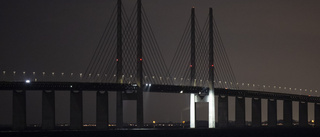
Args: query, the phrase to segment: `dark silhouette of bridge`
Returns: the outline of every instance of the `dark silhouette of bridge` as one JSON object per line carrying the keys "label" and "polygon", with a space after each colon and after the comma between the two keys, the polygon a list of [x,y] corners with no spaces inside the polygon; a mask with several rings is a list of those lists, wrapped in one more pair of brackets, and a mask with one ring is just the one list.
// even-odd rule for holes
{"label": "dark silhouette of bridge", "polygon": [[[293,125],[292,116],[292,101],[299,101],[299,126],[308,126],[308,110],[307,106],[308,102],[314,103],[315,117],[315,125],[320,127],[320,98],[311,96],[251,90],[238,88],[243,84],[237,82],[234,75],[212,14],[212,8],[210,8],[208,18],[205,25],[201,28],[198,23],[195,14],[195,8],[191,8],[191,15],[173,60],[170,67],[167,67],[155,38],[140,0],[136,4],[135,9],[131,16],[128,16],[122,7],[121,0],[119,0],[116,7],[92,58],[85,72],[80,74],[68,73],[39,73],[33,72],[29,74],[23,71],[23,76],[18,75],[15,71],[9,74],[8,71],[3,71],[3,79],[0,83],[0,90],[13,90],[13,130],[22,130],[26,128],[26,92],[29,90],[42,90],[42,129],[55,129],[55,99],[54,92],[59,90],[66,91],[70,91],[70,129],[81,129],[83,125],[82,118],[83,113],[82,106],[82,91],[95,91],[97,96],[96,125],[97,129],[107,129],[109,121],[108,118],[108,91],[117,91],[116,114],[116,123],[117,127],[123,127],[123,100],[137,100],[137,127],[144,127],[143,104],[143,91],[186,94],[190,94],[190,128],[195,128],[195,102],[209,102],[209,113],[208,128],[215,128],[217,123],[218,127],[228,127],[229,122],[228,115],[228,96],[234,96],[236,101],[235,114],[236,112],[236,125],[239,127],[245,127],[245,98],[252,98],[252,127],[260,127],[262,123],[261,118],[261,99],[268,99],[268,126],[277,126],[277,100],[283,100],[283,111],[284,125],[289,127]],[[215,120],[215,109],[214,97],[218,95],[218,124]],[[29,81],[21,81],[25,78],[33,78]],[[260,88],[265,89],[265,84]]]}

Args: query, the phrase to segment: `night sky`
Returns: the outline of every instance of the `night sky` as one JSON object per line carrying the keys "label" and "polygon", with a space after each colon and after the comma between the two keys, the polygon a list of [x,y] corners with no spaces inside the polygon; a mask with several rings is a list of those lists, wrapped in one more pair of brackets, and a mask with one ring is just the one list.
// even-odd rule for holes
{"label": "night sky", "polygon": [[[208,14],[209,7],[214,8],[214,16],[236,77],[239,82],[304,89],[311,90],[319,90],[320,66],[320,26],[320,1],[316,0],[267,0],[171,0],[141,0],[146,11],[167,64],[169,65],[190,16],[190,10],[193,5],[196,9],[196,15],[200,24],[204,24]],[[91,58],[117,0],[56,0],[52,1],[46,0],[13,0],[7,1],[1,0],[0,5],[0,70],[13,71],[40,72],[44,71],[51,72],[84,72]],[[145,94],[145,123],[154,120],[161,122],[180,122],[184,120],[189,121],[189,96],[178,94]],[[37,91],[27,93],[28,121],[28,123],[41,123],[41,92]],[[56,94],[59,98],[56,102],[57,107],[56,118],[57,123],[69,122],[68,102],[69,98],[67,92],[60,91]],[[0,94],[0,108],[9,111],[1,111],[0,124],[11,124],[11,118],[11,93],[3,90]],[[95,92],[84,92],[84,122],[95,122]],[[127,101],[125,105],[125,122],[135,122],[135,113],[132,113],[135,107],[134,103]],[[110,94],[110,122],[115,122],[115,93]],[[126,10],[130,14],[136,1],[132,0],[122,0]],[[206,116],[206,104],[199,104],[199,117]],[[313,118],[313,111],[309,111],[309,119]],[[230,114],[230,120],[234,120],[234,114]],[[267,102],[263,100],[264,110]],[[267,115],[263,114],[263,122]],[[294,113],[294,120],[298,115]],[[282,112],[282,106],[278,110]],[[319,94],[310,93],[314,96]],[[247,116],[248,120],[252,116]],[[294,106],[298,105],[295,101]]]}

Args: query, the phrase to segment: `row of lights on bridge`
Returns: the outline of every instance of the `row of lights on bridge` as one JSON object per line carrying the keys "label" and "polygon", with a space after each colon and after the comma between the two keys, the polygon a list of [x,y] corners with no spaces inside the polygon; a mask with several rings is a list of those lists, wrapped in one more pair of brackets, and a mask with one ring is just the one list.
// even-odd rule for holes
{"label": "row of lights on bridge", "polygon": [[[78,76],[83,77],[83,74],[81,73],[78,74],[80,75]],[[93,75],[91,73],[87,75],[90,77]],[[47,72],[42,72],[42,75],[45,75],[46,73]],[[55,74],[55,72],[50,73],[54,76]],[[64,74],[62,71],[61,76],[64,76],[65,73]],[[161,80],[164,78],[160,76],[159,79]],[[37,72],[32,72],[33,75],[37,74],[35,73]],[[75,75],[73,74],[75,73],[70,73],[71,76]],[[6,71],[3,71],[3,74],[6,74]],[[13,74],[16,74],[16,71],[13,71]],[[185,79],[183,78],[179,79],[182,81]],[[178,78],[174,77],[173,80],[175,80]],[[23,74],[25,75],[26,73],[24,70]],[[223,81],[219,81],[219,84],[223,83],[221,82]],[[224,84],[228,84],[225,80]],[[101,74],[97,74],[98,78],[100,75]],[[153,79],[155,79],[155,76],[152,76]],[[116,74],[112,75],[115,77],[116,77]],[[132,78],[132,75],[130,75],[130,78]],[[145,76],[145,79],[147,79],[147,76]],[[200,79],[200,82],[204,81]],[[242,86],[244,86],[244,83],[242,83]],[[253,84],[253,87],[255,87],[255,84]],[[123,78],[126,76],[122,75]],[[231,85],[234,83],[230,82]],[[197,81],[197,79],[193,79],[196,81]],[[188,81],[191,79],[187,79]],[[104,75],[107,76],[107,74]],[[169,77],[166,78],[169,79]],[[237,85],[239,84],[238,82]],[[250,85],[249,83],[248,86]],[[265,84],[264,87],[265,89]],[[207,81],[208,83],[208,80]],[[281,90],[281,87],[280,88]]]}
{"label": "row of lights on bridge", "polygon": [[[78,74],[80,75],[78,76],[83,77],[83,74],[81,73]],[[93,75],[91,73],[87,75],[90,77]],[[42,72],[42,75],[45,75],[46,73],[47,72]],[[50,73],[54,76],[55,74],[55,72]],[[61,76],[64,76],[65,73],[64,74],[62,71]],[[160,76],[159,79],[161,80],[164,78]],[[33,75],[37,74],[35,73],[37,72],[32,72]],[[73,74],[75,73],[70,73],[71,76],[75,75]],[[6,71],[3,71],[3,74],[6,74]],[[16,74],[16,71],[13,71],[13,74]],[[183,78],[179,79],[182,81],[185,79]],[[175,80],[178,78],[174,77],[173,80]],[[24,70],[23,74],[25,75],[26,73]],[[224,84],[228,84],[225,80]],[[98,78],[100,75],[101,74],[97,74]],[[153,79],[155,79],[155,76],[152,76]],[[219,81],[219,85],[220,84],[223,82]],[[116,77],[116,74],[112,75],[115,77]],[[132,78],[132,75],[130,75],[130,78]],[[145,76],[145,79],[147,79],[147,76]],[[200,79],[200,82],[204,81]],[[244,83],[242,83],[242,86],[244,86]],[[255,84],[253,84],[253,87],[255,87]],[[122,75],[123,78],[126,76]],[[167,81],[169,78],[170,77],[167,77]],[[231,85],[234,83],[230,82]],[[193,79],[196,81],[197,81],[197,79]],[[187,79],[188,81],[191,79]],[[104,75],[107,76],[107,74]],[[249,83],[248,86],[250,85]],[[207,81],[208,83],[208,80]],[[238,83],[237,84],[238,86]]]}
{"label": "row of lights on bridge", "polygon": [[[285,90],[289,89],[290,91],[292,90],[297,91],[297,90],[301,92],[302,91],[303,91],[303,89],[292,88],[282,87],[280,86],[277,88],[277,86],[268,86],[264,85],[261,87],[266,88],[266,87],[270,88],[273,87],[275,89],[283,89]],[[241,83],[242,86],[246,86],[250,87],[251,84],[252,86],[253,87],[260,87],[260,85],[253,84],[247,83],[249,84]],[[224,84],[228,84],[233,85],[233,83],[231,82],[229,83],[225,81]],[[82,79],[83,76],[83,73],[79,73],[79,75]],[[310,92],[311,92],[315,91],[313,92],[317,93],[317,90],[309,90]],[[55,72],[51,72],[51,74],[53,77],[56,73]],[[24,75],[26,75],[26,72],[24,71],[21,73]],[[66,74],[63,72],[62,71],[61,76],[63,76]],[[42,72],[43,77],[45,74],[46,76],[46,72]],[[90,77],[93,75],[91,73],[87,75]],[[172,79],[176,81],[178,79],[175,77]],[[70,76],[73,76],[74,74],[75,73],[70,73]],[[36,72],[32,72],[33,75],[36,75]],[[13,72],[14,75],[18,72],[14,71]],[[151,84],[146,84],[146,86],[151,86]],[[4,76],[6,73],[6,71],[3,71]],[[164,79],[162,78],[164,77],[159,77],[160,80]],[[185,78],[180,78],[181,81],[185,80],[183,79]],[[222,84],[222,81],[217,82],[220,84]],[[306,88],[304,91],[306,92],[308,91]],[[101,74],[97,74],[98,78],[100,75]],[[130,75],[130,79],[131,78],[134,76]],[[153,79],[155,79],[155,76],[152,76]],[[239,84],[240,83],[236,83],[237,87]],[[166,77],[168,81],[169,78],[170,77]],[[147,79],[147,76],[145,76],[145,79]],[[204,80],[200,80],[201,83]],[[113,76],[116,77],[115,73]],[[126,76],[122,75],[123,78]],[[107,74],[104,75],[107,77]],[[188,81],[191,79],[187,79]],[[206,80],[207,82],[209,81],[207,80]],[[214,83],[216,82],[215,80]],[[196,79],[195,80],[196,82]]]}
{"label": "row of lights on bridge", "polygon": [[[17,72],[15,71],[13,71],[13,75],[17,74]],[[24,71],[21,73],[24,75],[26,75],[26,72]],[[52,75],[54,76],[56,73],[55,72],[51,72]],[[42,75],[46,75],[46,72],[42,72]],[[63,72],[60,74],[63,76],[66,74]],[[36,75],[36,72],[32,72],[33,75]],[[6,71],[3,71],[4,76],[6,73]],[[70,73],[71,76],[75,75],[73,74],[75,73]],[[82,75],[81,72],[80,75]]]}

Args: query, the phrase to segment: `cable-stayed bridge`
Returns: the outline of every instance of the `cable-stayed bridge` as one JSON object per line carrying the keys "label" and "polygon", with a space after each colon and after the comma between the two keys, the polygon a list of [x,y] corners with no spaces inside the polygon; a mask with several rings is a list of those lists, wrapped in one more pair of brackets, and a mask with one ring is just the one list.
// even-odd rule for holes
{"label": "cable-stayed bridge", "polygon": [[[208,127],[211,128],[228,126],[228,96],[236,96],[236,125],[240,127],[245,125],[245,98],[252,98],[252,126],[261,127],[261,99],[268,99],[268,126],[277,126],[277,100],[284,100],[284,126],[292,126],[292,101],[299,101],[299,126],[308,126],[307,115],[307,102],[315,102],[315,125],[320,126],[320,98],[309,95],[317,92],[317,90],[300,89],[288,87],[262,85],[237,82],[233,72],[210,7],[206,23],[202,26],[198,23],[195,12],[195,8],[191,8],[191,14],[171,64],[167,66],[153,32],[140,0],[136,4],[133,12],[129,16],[122,6],[121,0],[118,0],[110,20],[106,27],[93,56],[87,68],[83,73],[63,72],[17,72],[13,70],[2,70],[0,90],[13,90],[13,130],[25,129],[26,123],[26,97],[25,93],[29,90],[42,90],[42,129],[55,129],[55,112],[54,91],[61,90],[70,90],[70,129],[81,129],[83,125],[82,118],[82,91],[97,91],[97,128],[101,129],[108,128],[108,91],[117,91],[116,120],[118,128],[123,126],[123,100],[137,100],[137,127],[144,127],[143,92],[158,92],[190,94],[190,128],[196,128],[195,111],[195,102],[209,102],[209,114]],[[305,95],[274,92],[279,90],[309,93]],[[218,96],[218,108],[215,108],[214,96]],[[215,120],[215,110],[218,110],[218,124]]]}

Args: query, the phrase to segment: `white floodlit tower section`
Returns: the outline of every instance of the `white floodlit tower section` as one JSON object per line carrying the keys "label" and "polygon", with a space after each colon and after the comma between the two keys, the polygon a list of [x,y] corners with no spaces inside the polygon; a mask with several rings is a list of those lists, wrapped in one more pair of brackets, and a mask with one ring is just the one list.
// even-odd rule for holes
{"label": "white floodlit tower section", "polygon": [[195,109],[195,95],[196,94],[192,93],[190,95],[190,128],[195,128],[195,112],[196,114]]}
{"label": "white floodlit tower section", "polygon": [[[196,66],[195,61],[195,28],[195,11],[194,6],[191,10],[191,48],[190,71],[190,85],[192,86],[196,86],[195,81],[195,75],[196,69],[195,71]],[[195,128],[195,95],[196,94],[192,93],[190,95],[190,128]]]}
{"label": "white floodlit tower section", "polygon": [[209,116],[208,123],[209,128],[215,128],[215,107],[214,92],[213,90],[209,90],[209,94],[207,95],[202,95],[194,93],[190,93],[190,128],[195,128],[196,118],[196,106],[195,106],[197,102],[208,102],[209,106],[208,111],[209,109],[208,116]]}
{"label": "white floodlit tower section", "polygon": [[209,122],[209,128],[215,128],[215,109],[214,92],[214,54],[213,29],[213,12],[211,7],[209,10],[209,65],[209,93],[208,97],[209,107],[209,119],[208,124]]}
{"label": "white floodlit tower section", "polygon": [[208,120],[209,128],[215,128],[215,105],[214,94],[214,90],[209,90],[208,100],[209,104],[209,118]]}

